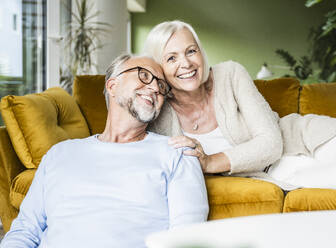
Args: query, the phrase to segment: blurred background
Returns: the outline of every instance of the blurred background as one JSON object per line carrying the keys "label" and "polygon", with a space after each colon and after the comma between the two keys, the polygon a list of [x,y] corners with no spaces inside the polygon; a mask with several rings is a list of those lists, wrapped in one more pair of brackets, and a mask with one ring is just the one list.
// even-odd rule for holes
{"label": "blurred background", "polygon": [[158,23],[171,20],[180,20],[190,23],[196,31],[208,55],[211,66],[222,61],[233,60],[242,64],[253,78],[271,79],[286,76],[297,77],[301,83],[330,82],[336,81],[336,0],[284,0],[280,1],[256,0],[125,0],[0,0],[0,97],[10,94],[19,95],[40,92],[50,87],[61,86],[71,92],[74,75],[83,74],[104,74],[109,63],[122,52],[140,53],[145,39],[149,31]]}
{"label": "blurred background", "polygon": [[312,51],[312,40],[309,36],[312,30],[320,28],[327,21],[325,15],[330,11],[336,9],[336,1],[330,0],[325,0],[309,8],[305,6],[306,0],[287,0],[277,1],[257,0],[253,1],[245,0],[212,0],[208,1],[198,0],[147,0],[146,13],[132,13],[132,48],[134,52],[140,52],[144,41],[150,29],[156,24],[168,20],[178,19],[190,23],[195,29],[209,57],[210,64],[215,64],[227,60],[234,60],[245,66],[252,78],[256,78],[257,73],[261,70],[261,66],[266,62],[270,70],[274,73],[271,78],[276,78],[288,74],[293,74],[290,70],[282,67],[288,66],[281,57],[274,52],[279,48],[289,52],[297,60],[303,56],[310,56]]}

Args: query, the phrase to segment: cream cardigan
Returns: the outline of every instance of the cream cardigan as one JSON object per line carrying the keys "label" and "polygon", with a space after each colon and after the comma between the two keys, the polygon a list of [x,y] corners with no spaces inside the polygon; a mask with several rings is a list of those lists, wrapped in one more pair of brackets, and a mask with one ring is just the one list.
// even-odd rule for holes
{"label": "cream cardigan", "polygon": [[[247,71],[238,63],[232,61],[228,61],[213,66],[212,69],[214,80],[214,104],[216,117],[218,125],[223,135],[231,144],[233,148],[223,150],[230,160],[231,166],[230,174],[236,174],[240,176],[249,176],[264,177],[260,172],[280,158],[282,154],[299,154],[312,155],[316,148],[336,135],[336,118],[332,118],[324,116],[310,115],[302,116],[298,114],[292,114],[279,119],[277,113],[273,112],[269,105],[257,89]],[[163,107],[159,116],[154,123],[150,124],[149,128],[151,131],[170,136],[182,135],[182,131],[177,116],[175,112],[167,101]]]}

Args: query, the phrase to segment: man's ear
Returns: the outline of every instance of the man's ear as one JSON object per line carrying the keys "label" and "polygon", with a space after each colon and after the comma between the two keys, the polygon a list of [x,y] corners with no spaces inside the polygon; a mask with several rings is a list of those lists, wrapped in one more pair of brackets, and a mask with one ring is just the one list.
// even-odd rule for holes
{"label": "man's ear", "polygon": [[115,89],[118,82],[115,77],[111,77],[106,81],[105,88],[106,86],[106,91],[112,96],[114,97],[115,95]]}

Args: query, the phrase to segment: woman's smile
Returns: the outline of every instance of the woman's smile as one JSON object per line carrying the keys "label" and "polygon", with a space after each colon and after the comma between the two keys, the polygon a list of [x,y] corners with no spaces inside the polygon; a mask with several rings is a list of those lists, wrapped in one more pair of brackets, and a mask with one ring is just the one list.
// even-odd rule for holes
{"label": "woman's smile", "polygon": [[181,74],[177,76],[178,78],[183,79],[189,79],[195,76],[197,72],[197,70],[192,70],[192,71]]}

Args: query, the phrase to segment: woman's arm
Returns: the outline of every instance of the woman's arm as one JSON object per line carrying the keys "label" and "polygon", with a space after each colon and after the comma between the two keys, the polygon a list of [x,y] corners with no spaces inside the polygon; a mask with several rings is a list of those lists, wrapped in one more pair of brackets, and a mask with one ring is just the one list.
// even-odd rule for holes
{"label": "woman's arm", "polygon": [[280,129],[276,118],[269,105],[257,89],[253,81],[244,67],[237,63],[232,62],[233,72],[231,79],[232,90],[237,104],[237,111],[242,117],[246,125],[249,132],[252,137],[247,141],[239,144],[227,150],[223,151],[230,161],[231,165],[230,173],[260,171],[280,158],[282,153],[283,145]]}

